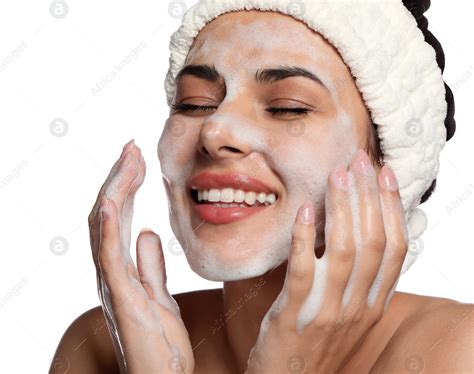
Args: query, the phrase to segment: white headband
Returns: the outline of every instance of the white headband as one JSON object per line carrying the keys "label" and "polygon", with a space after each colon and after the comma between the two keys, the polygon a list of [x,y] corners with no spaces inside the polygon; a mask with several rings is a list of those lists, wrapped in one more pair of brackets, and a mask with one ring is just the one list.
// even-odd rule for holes
{"label": "white headband", "polygon": [[426,229],[427,221],[425,213],[416,206],[439,172],[439,155],[446,142],[446,129],[444,123],[447,113],[446,93],[441,70],[436,62],[436,54],[432,46],[425,42],[423,34],[409,10],[403,4],[401,0],[226,0],[201,0],[187,11],[178,30],[170,37],[170,66],[165,81],[167,104],[171,106],[175,93],[177,75],[182,68],[195,37],[206,24],[220,15],[232,11],[251,10],[274,11],[289,15],[303,22],[326,38],[338,51],[354,77],[358,88],[377,128],[385,164],[393,170],[397,178],[409,236],[409,247],[401,272],[408,270],[420,253],[418,238]]}

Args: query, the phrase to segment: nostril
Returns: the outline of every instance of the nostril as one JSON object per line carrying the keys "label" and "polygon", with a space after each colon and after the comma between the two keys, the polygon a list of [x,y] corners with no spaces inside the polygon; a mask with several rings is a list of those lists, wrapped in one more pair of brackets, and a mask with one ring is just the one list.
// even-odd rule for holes
{"label": "nostril", "polygon": [[203,146],[201,149],[201,152],[205,155],[209,155],[209,153],[207,149],[205,149],[207,148]]}
{"label": "nostril", "polygon": [[242,152],[238,149],[233,147],[227,146],[223,147],[231,151],[231,152],[238,153]]}

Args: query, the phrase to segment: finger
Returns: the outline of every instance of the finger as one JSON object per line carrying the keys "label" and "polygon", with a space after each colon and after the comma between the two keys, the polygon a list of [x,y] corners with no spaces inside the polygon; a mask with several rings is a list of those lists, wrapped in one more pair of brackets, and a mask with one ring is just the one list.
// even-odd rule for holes
{"label": "finger", "polygon": [[105,196],[101,202],[101,209],[103,218],[100,224],[100,241],[98,257],[98,268],[111,294],[111,298],[116,300],[127,294],[131,289],[128,273],[128,264],[122,253],[121,246],[120,232],[117,215],[118,211],[113,201],[108,200]]}
{"label": "finger", "polygon": [[117,159],[115,163],[111,169],[106,179],[102,185],[97,196],[96,200],[93,205],[93,207],[89,215],[89,223],[92,224],[97,217],[100,205],[100,202],[105,193],[107,189],[112,184],[114,184],[113,181],[117,174],[122,164],[126,154],[130,151],[134,143],[134,140],[129,141],[123,148],[121,156]]}
{"label": "finger", "polygon": [[89,231],[89,236],[92,253],[94,262],[97,269],[98,269],[98,259],[97,259],[99,247],[99,233],[100,225],[99,223],[100,219],[99,214],[100,202],[103,196],[106,195],[106,189],[112,184],[117,184],[113,181],[123,163],[125,156],[130,150],[134,142],[133,139],[123,147],[122,153],[120,157],[115,163],[111,169],[105,181],[101,187],[95,202],[91,211],[88,217]]}
{"label": "finger", "polygon": [[139,147],[134,146],[130,152],[128,157],[126,157],[124,161],[129,169],[127,169],[126,173],[130,173],[128,189],[125,196],[119,194],[117,197],[119,200],[123,198],[123,202],[121,208],[122,225],[121,226],[122,241],[124,248],[130,248],[131,226],[133,215],[134,202],[136,194],[139,188],[143,183],[146,173],[146,165]]}
{"label": "finger", "polygon": [[372,306],[376,303],[380,306],[385,305],[393,295],[394,289],[399,278],[401,269],[408,249],[408,234],[404,214],[403,206],[401,202],[396,178],[392,170],[385,165],[378,177],[378,181],[381,191],[380,195],[387,239],[386,249],[380,270],[372,286],[369,299]]}
{"label": "finger", "polygon": [[[123,242],[123,248],[130,248],[130,232],[131,220],[133,212],[133,201],[135,192],[143,182],[145,174],[145,165],[139,149],[131,141],[125,146],[121,157],[115,164],[100,191],[95,205],[89,217],[90,235],[91,246],[95,263],[98,250],[98,244],[96,239],[98,234],[98,217],[97,213],[102,195],[112,199],[118,208],[121,231],[121,235]],[[123,209],[125,204],[125,210],[126,208],[125,219]]]}
{"label": "finger", "polygon": [[342,298],[354,265],[355,257],[355,246],[353,232],[353,219],[351,205],[351,198],[356,197],[353,192],[349,190],[349,176],[344,166],[339,166],[330,175],[328,179],[328,186],[325,204],[326,215],[325,222],[325,251],[323,257],[328,261],[327,289],[331,290],[325,295],[324,304],[329,312],[335,311],[339,311],[342,303]]}
{"label": "finger", "polygon": [[104,192],[107,197],[113,200],[118,208],[123,248],[130,249],[131,224],[133,213],[133,205],[136,192],[143,182],[145,175],[145,165],[141,151],[133,142],[129,151],[125,153],[119,168]]}
{"label": "finger", "polygon": [[143,286],[147,292],[150,299],[154,299],[160,304],[178,316],[180,315],[179,309],[176,302],[169,293],[166,284],[166,271],[162,247],[160,237],[150,229],[142,229],[138,235],[136,247],[138,272]]}
{"label": "finger", "polygon": [[363,150],[359,150],[350,165],[350,170],[354,179],[354,187],[358,196],[353,207],[354,219],[354,236],[356,247],[356,256],[353,270],[347,286],[345,298],[342,304],[350,303],[353,311],[366,306],[369,290],[379,270],[386,244],[385,231],[382,210],[379,195],[376,172],[368,156]]}
{"label": "finger", "polygon": [[296,217],[292,232],[292,239],[285,281],[288,294],[288,302],[298,310],[308,295],[312,287],[315,268],[315,255],[314,251],[315,239],[315,216],[314,209],[311,202],[307,202],[299,208]]}

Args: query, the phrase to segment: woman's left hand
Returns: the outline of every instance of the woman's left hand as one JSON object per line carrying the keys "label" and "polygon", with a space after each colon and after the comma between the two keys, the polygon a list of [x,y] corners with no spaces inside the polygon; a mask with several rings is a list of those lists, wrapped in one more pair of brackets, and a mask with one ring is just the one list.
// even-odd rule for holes
{"label": "woman's left hand", "polygon": [[[370,164],[364,168],[369,159],[365,152],[359,151],[350,166],[349,174],[343,166],[333,171],[329,177],[326,199],[325,253],[319,260],[315,255],[315,234],[314,211],[310,204],[303,205],[298,211],[293,230],[292,242],[284,285],[281,292],[263,319],[257,341],[249,356],[246,373],[324,373],[343,372],[345,366],[373,327],[382,317],[395,289],[408,246],[407,231],[397,183],[392,171],[385,166],[378,175]],[[349,177],[349,183],[338,187],[338,177]],[[395,183],[386,188],[390,176]]]}

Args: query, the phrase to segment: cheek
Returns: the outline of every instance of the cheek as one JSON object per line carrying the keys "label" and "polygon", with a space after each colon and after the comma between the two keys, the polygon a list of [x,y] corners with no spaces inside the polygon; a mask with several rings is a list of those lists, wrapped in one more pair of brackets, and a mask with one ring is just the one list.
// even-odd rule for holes
{"label": "cheek", "polygon": [[342,164],[348,166],[357,149],[357,141],[353,124],[349,117],[342,111],[337,117],[329,122],[305,122],[305,130],[293,136],[285,136],[279,140],[279,145],[273,155],[274,168],[279,171],[287,190],[289,201],[293,208],[302,203],[307,199],[311,199],[315,203],[322,207],[327,189],[327,181],[330,174],[337,166]]}
{"label": "cheek", "polygon": [[195,148],[197,134],[193,130],[193,126],[187,122],[179,118],[169,118],[166,123],[159,141],[157,151],[163,177],[171,190],[184,186],[187,178],[192,169],[193,151]]}
{"label": "cheek", "polygon": [[338,165],[343,164],[347,165],[356,149],[356,143],[352,136],[343,133],[335,132],[319,132],[316,134],[306,134],[299,139],[287,137],[275,154],[275,159],[286,178],[284,182],[294,186],[304,185],[314,191],[316,187],[326,184],[328,176]]}
{"label": "cheek", "polygon": [[275,155],[274,159],[279,166],[280,173],[284,183],[288,191],[289,198],[294,201],[298,197],[298,203],[302,203],[302,200],[310,197],[314,198],[323,192],[327,177],[328,171],[332,165],[332,155],[325,152],[324,145],[309,143],[306,138],[305,141],[297,141],[288,139]]}

